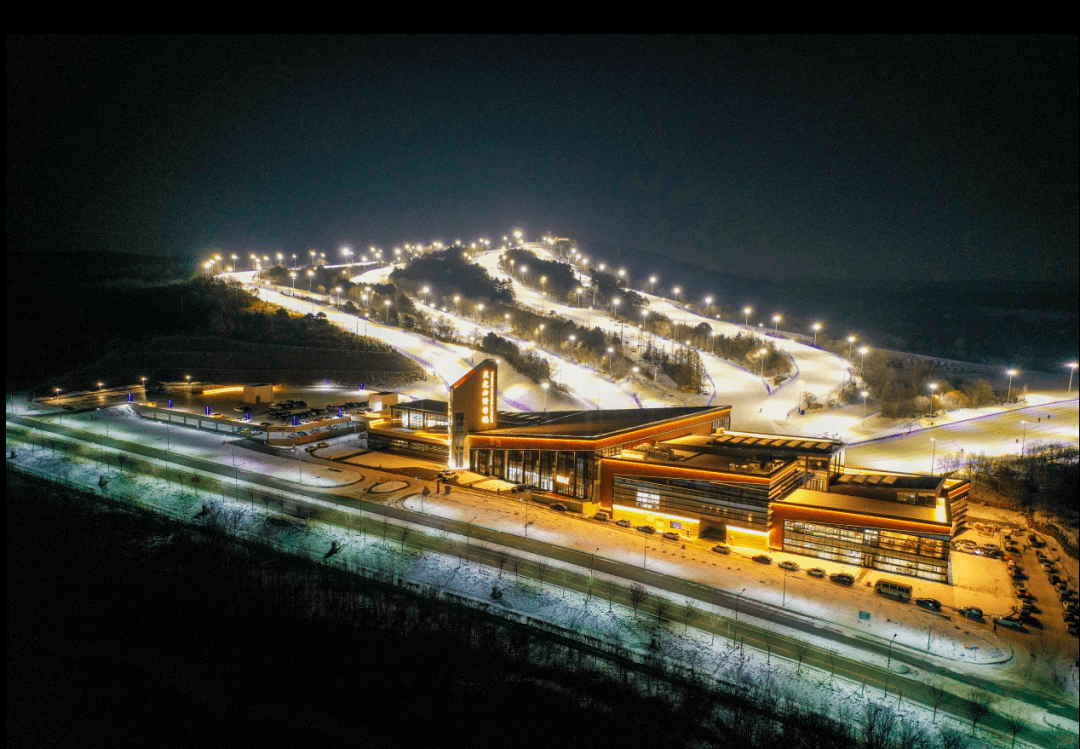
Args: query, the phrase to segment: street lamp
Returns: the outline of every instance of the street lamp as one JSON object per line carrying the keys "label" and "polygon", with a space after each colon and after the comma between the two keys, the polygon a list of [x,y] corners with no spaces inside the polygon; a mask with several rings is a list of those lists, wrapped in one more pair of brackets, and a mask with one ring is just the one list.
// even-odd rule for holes
{"label": "street lamp", "polygon": [[483,313],[485,306],[483,303],[477,305],[478,313],[479,322],[483,322]]}
{"label": "street lamp", "polygon": [[743,311],[744,313],[744,327],[748,327],[748,316],[752,311],[752,307],[745,307]]}
{"label": "street lamp", "polygon": [[655,292],[655,285],[657,281],[657,277],[654,275],[649,277],[650,287],[650,292],[651,294]]}
{"label": "street lamp", "polygon": [[932,453],[931,472],[932,477],[935,473],[936,455],[936,444],[938,440],[932,437],[931,439],[932,445]]}
{"label": "street lamp", "polygon": [[571,359],[574,360],[574,350],[576,338],[576,334],[570,334],[569,338],[569,342]]}
{"label": "street lamp", "polygon": [[581,295],[583,292],[583,288],[579,287],[576,290],[577,303],[577,307],[580,308],[581,306]]}
{"label": "street lamp", "polygon": [[1017,370],[1013,369],[1008,369],[1007,373],[1009,377],[1008,392],[1006,401],[1006,405],[1011,402],[1011,388],[1013,377],[1017,374]]}
{"label": "street lamp", "polygon": [[290,273],[293,295],[294,297],[295,295],[295,281],[296,275],[297,275],[295,271],[290,272]]}
{"label": "street lamp", "polygon": [[386,324],[389,325],[389,312],[391,305],[391,300],[385,300],[384,304],[386,308]]}
{"label": "street lamp", "polygon": [[308,270],[307,273],[309,277],[309,292],[313,291],[312,290],[312,279],[314,275],[314,271],[312,270]]}
{"label": "street lamp", "polygon": [[547,412],[547,394],[550,387],[550,383],[544,382],[540,384],[544,394],[544,411]]}
{"label": "street lamp", "polygon": [[759,352],[760,356],[760,360],[759,377],[763,377],[763,367],[765,355],[769,352],[766,348],[762,348]]}
{"label": "street lamp", "polygon": [[1023,426],[1023,435],[1021,451],[1020,455],[1023,456],[1025,452],[1026,442],[1026,438],[1027,426],[1028,422],[1022,419],[1021,423]]}
{"label": "street lamp", "polygon": [[818,333],[821,330],[822,326],[820,323],[814,323],[812,326],[814,333],[813,345],[816,346],[816,341]]}
{"label": "street lamp", "polygon": [[868,391],[864,390],[861,393],[863,400],[862,417],[865,418],[866,406],[866,402],[868,394]]}
{"label": "street lamp", "polygon": [[711,316],[711,305],[713,300],[711,296],[706,296],[704,300],[707,306],[707,312],[706,316],[709,317]]}
{"label": "street lamp", "polygon": [[609,377],[613,376],[612,373],[612,365],[614,349],[613,347],[608,347],[607,349],[609,361]]}
{"label": "street lamp", "polygon": [[782,319],[780,315],[775,315],[773,316],[774,326],[774,333],[777,333],[778,329],[778,324],[781,319]]}
{"label": "street lamp", "polygon": [[614,309],[613,313],[616,320],[618,320],[618,307],[621,301],[619,298],[614,298],[612,302]]}
{"label": "street lamp", "polygon": [[887,671],[891,669],[891,650],[896,638],[899,633],[897,633],[892,636],[889,647],[888,652],[887,667]]}
{"label": "street lamp", "polygon": [[737,628],[739,607],[740,603],[741,597],[745,592],[747,588],[743,588],[737,596],[736,598],[735,615],[735,633],[737,638]]}
{"label": "street lamp", "polygon": [[422,289],[423,298],[425,306],[427,303],[427,295],[429,291],[429,287],[425,285]]}
{"label": "street lamp", "polygon": [[1078,362],[1069,362],[1066,366],[1070,368],[1070,373],[1069,384],[1067,394],[1071,394],[1071,387],[1073,379],[1073,376],[1076,371],[1078,366]]}
{"label": "street lamp", "polygon": [[930,418],[933,419],[934,407],[934,393],[937,387],[937,383],[929,383],[929,389],[931,390],[930,403]]}
{"label": "street lamp", "polygon": [[847,338],[849,345],[849,352],[847,358],[850,362],[851,357],[852,349],[854,343],[856,339],[856,337],[852,335]]}
{"label": "street lamp", "polygon": [[680,287],[674,287],[673,292],[674,292],[676,304],[678,304],[681,291]]}
{"label": "street lamp", "polygon": [[868,347],[864,346],[860,350],[861,357],[859,373],[861,378],[863,371],[863,367],[865,360],[865,356],[868,351]]}

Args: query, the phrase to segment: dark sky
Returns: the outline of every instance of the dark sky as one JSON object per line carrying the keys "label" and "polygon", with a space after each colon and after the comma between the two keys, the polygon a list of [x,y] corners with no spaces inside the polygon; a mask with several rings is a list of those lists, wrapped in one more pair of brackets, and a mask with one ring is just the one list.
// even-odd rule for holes
{"label": "dark sky", "polygon": [[8,252],[102,249],[183,255],[214,250],[263,253],[500,236],[514,228],[577,238],[585,246],[629,247],[676,255],[724,272],[781,278],[802,274],[871,278],[1007,278],[1075,281],[1078,276],[1078,37],[767,38],[142,38],[8,37]]}

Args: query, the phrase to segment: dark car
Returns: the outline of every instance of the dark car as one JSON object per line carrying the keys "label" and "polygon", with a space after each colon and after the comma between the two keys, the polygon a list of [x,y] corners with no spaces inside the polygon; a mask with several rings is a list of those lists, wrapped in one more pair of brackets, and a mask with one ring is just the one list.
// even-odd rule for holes
{"label": "dark car", "polygon": [[720,543],[713,546],[712,551],[719,553],[726,554],[730,554],[730,548],[725,544]]}
{"label": "dark car", "polygon": [[1017,598],[1024,600],[1031,600],[1033,597],[1027,590],[1026,588],[1020,586],[1015,589],[1015,594]]}
{"label": "dark car", "polygon": [[524,484],[519,484],[514,486],[510,490],[511,492],[518,493],[528,491],[530,487]]}
{"label": "dark car", "polygon": [[941,610],[941,604],[938,600],[930,598],[921,598],[916,600],[916,605],[922,608],[936,612]]}
{"label": "dark car", "polygon": [[817,578],[825,578],[826,574],[825,570],[821,568],[811,568],[807,570],[807,575]]}
{"label": "dark car", "polygon": [[792,572],[800,570],[797,563],[790,561],[784,561],[780,563],[779,562],[778,567],[784,570]]}
{"label": "dark car", "polygon": [[854,577],[847,573],[834,573],[828,577],[832,582],[848,586],[854,585]]}
{"label": "dark car", "polygon": [[638,526],[637,530],[643,533],[648,534],[655,534],[657,530],[653,527],[648,525],[641,525],[643,526]]}
{"label": "dark car", "polygon": [[621,527],[628,528],[632,526],[632,523],[627,519],[620,519],[615,521],[616,525]]}
{"label": "dark car", "polygon": [[663,538],[668,540],[675,541],[680,541],[682,540],[680,536],[677,532],[671,531],[667,531],[662,534]]}
{"label": "dark car", "polygon": [[964,607],[958,610],[960,614],[970,619],[982,619],[984,615],[983,611],[979,607],[970,606],[968,607]]}
{"label": "dark car", "polygon": [[551,504],[551,509],[561,512],[567,512],[567,507],[563,504],[559,503]]}
{"label": "dark car", "polygon": [[763,564],[771,564],[772,560],[769,556],[763,554],[759,554],[752,557],[753,561]]}

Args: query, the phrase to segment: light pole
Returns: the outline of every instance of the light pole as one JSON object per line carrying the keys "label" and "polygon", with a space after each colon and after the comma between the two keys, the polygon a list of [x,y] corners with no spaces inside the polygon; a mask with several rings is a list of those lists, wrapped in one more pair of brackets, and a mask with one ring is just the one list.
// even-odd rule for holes
{"label": "light pole", "polygon": [[386,324],[389,325],[389,312],[391,305],[391,300],[385,300],[384,304],[386,309]]}
{"label": "light pole", "polygon": [[888,652],[887,667],[887,671],[891,669],[891,650],[896,638],[899,633],[895,633],[891,638],[889,647]]}
{"label": "light pole", "polygon": [[1070,370],[1069,384],[1068,386],[1067,395],[1071,395],[1071,388],[1073,380],[1073,376],[1076,371],[1078,366],[1078,362],[1071,362],[1066,365]]}
{"label": "light pole", "polygon": [[1007,406],[1011,401],[1011,388],[1013,377],[1017,374],[1017,370],[1013,369],[1008,369],[1007,373],[1009,377],[1008,391],[1007,395],[1006,404]]}
{"label": "light pole", "polygon": [[675,296],[676,306],[678,306],[680,293],[681,293],[681,288],[679,287],[674,287],[673,290]]}
{"label": "light pole", "polygon": [[849,343],[849,350],[847,358],[850,362],[852,351],[853,344],[857,338],[854,336],[849,336],[847,339]]}
{"label": "light pole", "polygon": [[612,364],[614,349],[613,347],[608,347],[607,349],[609,361],[609,377],[613,376],[612,371]]}
{"label": "light pole", "polygon": [[429,291],[429,287],[425,285],[422,289],[423,299],[425,306],[427,303],[427,295]]}
{"label": "light pole", "polygon": [[861,393],[863,400],[862,417],[865,418],[866,412],[866,404],[868,393],[868,391],[864,390]]}
{"label": "light pole", "polygon": [[544,397],[544,411],[547,412],[547,397],[548,391],[550,387],[550,383],[546,382],[541,383],[541,387],[543,391]]}
{"label": "light pole", "polygon": [[707,306],[707,312],[706,316],[711,318],[711,305],[713,300],[711,296],[706,296],[704,300]]}
{"label": "light pole", "polygon": [[929,389],[931,390],[930,401],[930,418],[933,419],[934,407],[934,394],[937,387],[937,383],[929,383]]}
{"label": "light pole", "polygon": [[576,338],[576,334],[571,334],[569,337],[569,351],[572,362],[574,359],[574,350]]}
{"label": "light pole", "polygon": [[868,347],[865,346],[860,349],[861,358],[860,363],[860,367],[859,372],[861,378],[865,361],[865,356],[868,352]]}
{"label": "light pole", "polygon": [[1022,445],[1020,455],[1023,456],[1025,452],[1026,442],[1026,438],[1027,426],[1028,422],[1026,420],[1022,420],[1021,423],[1023,426],[1023,432]]}
{"label": "light pole", "polygon": [[813,346],[816,346],[816,341],[818,333],[821,330],[822,326],[820,323],[814,323],[812,327],[814,332]]}
{"label": "light pole", "polygon": [[295,287],[296,271],[290,272],[292,291],[292,295],[295,296]]}
{"label": "light pole", "polygon": [[478,313],[478,318],[481,323],[483,322],[483,313],[485,306],[483,303],[477,305]]}
{"label": "light pole", "polygon": [[655,293],[655,285],[657,281],[657,277],[654,275],[649,277],[650,287],[650,293],[653,294]]}
{"label": "light pole", "polygon": [[581,295],[583,292],[583,288],[579,286],[576,290],[576,296],[577,306],[580,310],[581,304]]}
{"label": "light pole", "polygon": [[766,348],[762,348],[759,352],[760,358],[759,357],[760,364],[759,373],[759,377],[763,377],[763,367],[765,356],[768,352]]}
{"label": "light pole", "polygon": [[778,332],[778,324],[781,319],[782,319],[780,315],[775,315],[773,316],[774,326],[774,334]]}
{"label": "light pole", "polygon": [[748,327],[748,316],[752,311],[752,307],[745,307],[743,311],[744,313],[744,327]]}
{"label": "light pole", "polygon": [[745,592],[746,588],[743,588],[737,596],[736,598],[735,615],[735,636],[733,639],[737,638],[737,632],[738,616],[739,608],[741,597]]}
{"label": "light pole", "polygon": [[313,270],[309,270],[308,269],[307,274],[309,278],[309,292],[313,291],[312,290],[312,280],[314,275],[314,271]]}
{"label": "light pole", "polygon": [[936,446],[937,438],[931,438],[932,446],[931,476],[933,476],[935,472],[936,458]]}
{"label": "light pole", "polygon": [[617,298],[612,299],[613,309],[613,314],[615,319],[618,320],[618,307],[621,302],[621,299]]}

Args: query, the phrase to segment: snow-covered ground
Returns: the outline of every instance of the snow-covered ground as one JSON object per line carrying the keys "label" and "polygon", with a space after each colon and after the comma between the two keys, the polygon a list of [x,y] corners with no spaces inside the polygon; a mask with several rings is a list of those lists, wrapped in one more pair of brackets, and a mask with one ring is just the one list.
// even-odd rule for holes
{"label": "snow-covered ground", "polygon": [[[226,526],[238,535],[304,557],[448,592],[479,605],[521,619],[543,620],[571,635],[592,637],[646,657],[657,630],[646,615],[586,594],[521,577],[509,571],[462,561],[461,556],[423,551],[413,544],[384,539],[374,533],[311,522],[303,525],[270,521],[275,514],[242,499],[248,482],[238,479],[240,502],[224,480],[220,493],[209,491],[217,479],[202,473],[203,492],[190,478],[200,472],[185,470],[186,482],[168,481],[132,470],[118,471],[114,456],[107,466],[98,461],[110,452],[83,457],[42,444],[12,439],[9,432],[7,448],[16,450],[15,462],[26,471],[165,514],[181,522],[205,522],[194,519],[206,505],[216,516],[233,518]],[[677,621],[665,627],[658,641],[666,661],[732,681],[770,676],[795,688],[807,705],[859,704],[868,699],[886,701],[882,692],[768,652],[762,652]],[[972,654],[1002,646],[977,632],[957,635],[944,626],[931,648],[935,656],[966,659],[974,669],[976,662],[994,659]],[[460,518],[472,512],[457,494],[424,499],[425,512]],[[559,527],[574,521],[549,511],[539,511],[529,533],[565,541]],[[897,699],[895,682],[888,702],[912,718],[929,723],[929,709]],[[279,471],[279,459],[256,453],[245,460],[249,471],[259,473]],[[500,523],[517,523],[512,511],[505,509],[475,519],[476,526],[499,527]],[[784,603],[791,610],[814,605],[790,579]],[[804,639],[845,656],[875,661],[858,652],[846,652],[824,637],[809,636]],[[742,612],[741,625],[767,631],[783,629]],[[676,572],[678,564],[655,551],[648,567]],[[780,594],[773,580],[765,579],[755,595],[766,601]],[[873,601],[871,622],[889,619],[886,601]],[[1035,726],[1045,722],[1045,716],[1031,712],[1031,706],[1015,703]],[[397,497],[407,507],[418,505],[420,497],[407,489]],[[491,603],[490,592],[496,584],[504,593],[497,606]],[[729,617],[731,612],[704,605],[704,613]],[[582,567],[564,566],[580,578],[590,573]],[[963,694],[962,683],[945,681],[953,692]],[[999,738],[983,732],[980,738],[990,746]],[[721,563],[733,566],[751,563],[726,558]],[[198,447],[183,441],[184,449],[198,455]],[[334,542],[341,552],[325,559]],[[673,604],[685,605],[688,601],[674,597]],[[103,474],[108,480],[104,489],[99,485]],[[649,590],[651,596],[663,595],[659,590]],[[597,574],[608,582],[622,582]],[[449,533],[449,540],[462,540]]]}

